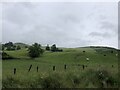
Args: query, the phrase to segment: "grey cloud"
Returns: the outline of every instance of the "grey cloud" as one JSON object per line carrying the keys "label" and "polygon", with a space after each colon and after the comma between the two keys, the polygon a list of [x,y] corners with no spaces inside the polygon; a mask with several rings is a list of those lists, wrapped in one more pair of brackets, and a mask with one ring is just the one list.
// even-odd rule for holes
{"label": "grey cloud", "polygon": [[65,23],[71,22],[74,23],[79,23],[80,22],[79,17],[75,16],[76,15],[66,14],[68,15],[61,16],[61,20],[62,18],[64,22],[65,20]]}
{"label": "grey cloud", "polygon": [[[109,7],[106,7],[107,3],[102,4],[100,3],[54,3],[56,2],[50,3],[36,3],[32,2],[30,3],[8,3],[3,5],[3,11],[2,15],[3,15],[2,21],[3,25],[3,42],[13,41],[14,42],[23,42],[31,44],[31,43],[38,42],[44,45],[45,44],[51,44],[55,43],[59,46],[70,47],[82,46],[87,45],[97,45],[100,37],[104,38],[103,42],[99,43],[104,45],[105,42],[109,42],[107,44],[112,46],[113,44],[113,47],[117,47],[116,42],[117,44],[117,41],[113,42],[109,40],[109,37],[113,40],[117,39],[114,36],[117,34],[112,34],[117,32],[116,23],[116,19],[118,18],[113,16],[117,14],[117,12],[118,11],[114,9],[114,4],[109,5]],[[94,40],[94,37],[98,37],[96,38]],[[95,4],[99,4],[99,6],[97,5]],[[116,13],[112,14],[114,12],[116,12]]]}
{"label": "grey cloud", "polygon": [[115,25],[114,24],[110,22],[104,21],[105,22],[101,22],[101,24],[100,28],[102,29],[106,29],[107,31],[107,29],[114,30],[115,29]]}
{"label": "grey cloud", "polygon": [[107,17],[103,15],[101,15],[98,17],[102,20],[105,20]]}
{"label": "grey cloud", "polygon": [[[31,14],[30,9],[29,9],[24,6],[20,4],[15,5],[17,4],[14,5],[13,3],[13,7],[11,7],[10,11],[9,8],[7,12],[7,10],[3,10],[3,14],[2,12],[3,16],[3,19],[10,21],[9,22],[21,25],[24,25],[28,23],[32,22],[32,19],[29,19],[34,17],[31,17]],[[3,6],[3,8],[4,8],[4,7]]]}
{"label": "grey cloud", "polygon": [[[31,38],[32,40],[33,41],[34,40],[36,42],[42,43],[43,45],[50,44],[50,45],[55,43],[59,46],[66,47],[74,47],[72,46],[77,47],[78,47],[86,45],[87,47],[88,43],[89,42],[91,42],[89,40],[85,40],[82,38],[76,38],[74,37],[73,39],[72,35],[62,32],[58,31],[60,32],[55,32],[55,30],[53,31],[49,31],[45,30],[47,31],[45,32],[41,30],[42,31],[37,30],[36,32],[30,32],[26,34],[26,37],[24,35],[24,38],[30,37],[30,38],[26,39],[28,40],[24,42],[32,43],[34,42],[32,42],[31,42]],[[38,37],[35,37],[36,36]]]}
{"label": "grey cloud", "polygon": [[88,35],[95,37],[99,37],[106,38],[104,37],[109,38],[111,37],[111,34],[106,32],[100,33],[102,32],[92,32]]}
{"label": "grey cloud", "polygon": [[112,37],[113,36],[119,35],[118,34],[118,27],[116,23],[113,23],[108,21],[104,21],[100,23],[100,28],[102,31],[106,31],[107,33],[105,34],[110,33]]}

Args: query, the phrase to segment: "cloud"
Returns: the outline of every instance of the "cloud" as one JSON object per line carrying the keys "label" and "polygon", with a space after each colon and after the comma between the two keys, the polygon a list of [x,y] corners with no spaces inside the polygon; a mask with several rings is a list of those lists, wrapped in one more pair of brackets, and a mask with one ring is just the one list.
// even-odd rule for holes
{"label": "cloud", "polygon": [[102,32],[92,32],[88,35],[95,37],[99,37],[106,38],[110,38],[111,36],[111,34],[106,32],[100,33]]}
{"label": "cloud", "polygon": [[113,23],[106,21],[102,22],[101,23],[100,29],[111,30],[116,32],[117,30],[117,24],[116,27]]}
{"label": "cloud", "polygon": [[[22,2],[24,3],[14,3],[10,2],[12,3],[4,3],[2,7],[2,11],[3,19],[2,17],[3,31],[3,42],[13,41],[14,42],[22,42],[32,44],[30,43],[38,42],[42,44],[43,45],[56,43],[58,46],[69,47],[77,47],[89,45],[98,45],[98,44],[111,46],[116,47],[117,47],[117,24],[116,22],[118,18],[117,17],[117,3],[84,3],[66,2],[68,3],[49,2],[33,3],[35,2],[28,3]],[[110,41],[114,39],[114,43],[113,41]],[[112,39],[110,40],[109,40],[110,37]]]}

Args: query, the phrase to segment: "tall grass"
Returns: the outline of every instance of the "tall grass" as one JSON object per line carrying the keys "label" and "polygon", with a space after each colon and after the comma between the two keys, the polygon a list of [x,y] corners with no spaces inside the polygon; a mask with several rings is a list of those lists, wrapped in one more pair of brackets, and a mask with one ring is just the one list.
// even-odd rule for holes
{"label": "tall grass", "polygon": [[75,71],[74,73],[74,71],[64,72],[54,72],[43,74],[39,74],[34,76],[30,75],[29,74],[27,79],[26,79],[23,77],[20,78],[20,77],[13,75],[15,76],[10,75],[3,79],[3,88],[114,88],[118,87],[118,81],[119,83],[117,73],[113,75],[109,71],[105,70],[96,70],[90,69],[83,72],[83,73]]}

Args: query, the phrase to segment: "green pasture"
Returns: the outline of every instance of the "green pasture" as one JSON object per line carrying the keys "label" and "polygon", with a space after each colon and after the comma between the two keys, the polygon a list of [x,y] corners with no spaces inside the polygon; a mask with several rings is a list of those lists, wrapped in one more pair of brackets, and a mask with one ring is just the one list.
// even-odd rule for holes
{"label": "green pasture", "polygon": [[[13,86],[9,86],[8,84],[4,83],[6,86],[7,87],[32,87],[28,85],[32,83],[37,79],[38,81],[38,78],[44,78],[51,75],[52,74],[57,74],[57,75],[56,77],[58,81],[64,82],[64,85],[60,86],[63,87],[70,87],[68,88],[75,87],[99,87],[99,83],[97,86],[91,83],[86,84],[84,83],[79,84],[77,85],[72,83],[69,78],[69,75],[73,75],[74,77],[74,73],[77,81],[81,78],[77,78],[77,76],[84,77],[86,72],[87,72],[90,70],[96,71],[101,70],[105,70],[110,73],[113,77],[117,78],[118,70],[118,56],[116,56],[117,52],[118,51],[114,49],[110,49],[104,48],[105,49],[95,48],[89,48],[85,47],[87,48],[65,48],[64,47],[63,52],[55,52],[45,51],[41,57],[33,59],[30,58],[27,53],[28,52],[27,49],[23,48],[21,50],[13,51],[4,51],[11,56],[15,57],[16,59],[7,60],[3,60],[2,63],[2,75],[3,81],[8,82],[6,81],[9,77],[12,78],[17,79],[19,80],[18,84],[19,84],[19,82],[25,83],[23,84]],[[36,86],[33,85],[33,87],[38,87],[42,87],[40,83],[40,86],[39,86],[37,82]],[[16,72],[15,76],[13,73],[13,69],[16,68]],[[29,73],[28,70],[31,64],[32,66],[31,70]],[[55,71],[53,71],[53,66],[57,67],[56,68]],[[66,70],[64,69],[64,65],[68,65],[67,66]],[[85,65],[84,71],[82,65]],[[39,67],[38,72],[37,71],[37,66]],[[89,58],[89,60],[86,60],[86,58]],[[113,53],[110,52],[113,51]],[[60,77],[57,78],[57,77],[58,76]],[[91,74],[90,72],[89,74]],[[27,81],[27,85],[26,83]],[[83,52],[84,51],[86,52]],[[105,55],[107,56],[104,56]],[[53,76],[54,78],[54,75]]]}

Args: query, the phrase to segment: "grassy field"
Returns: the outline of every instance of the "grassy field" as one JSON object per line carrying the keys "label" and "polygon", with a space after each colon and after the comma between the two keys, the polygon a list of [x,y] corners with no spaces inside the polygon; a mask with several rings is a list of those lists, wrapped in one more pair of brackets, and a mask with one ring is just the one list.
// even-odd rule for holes
{"label": "grassy field", "polygon": [[[3,60],[2,64],[3,68],[3,75],[2,73],[3,81],[3,88],[11,88],[15,87],[20,88],[46,88],[90,88],[109,87],[117,87],[118,82],[118,56],[116,56],[117,52],[118,51],[114,49],[102,48],[91,48],[85,47],[87,48],[65,48],[64,47],[63,52],[53,52],[45,51],[43,55],[41,57],[33,59],[29,58],[27,53],[27,49],[23,49],[15,51],[4,51],[11,56],[12,56],[18,59],[7,60]],[[31,70],[29,73],[28,70],[31,64],[32,66]],[[13,69],[16,68],[16,73],[14,76]],[[55,71],[53,71],[53,66],[57,67],[56,68]],[[68,65],[67,66],[66,70],[64,69],[64,65]],[[37,73],[37,65],[39,69]],[[83,66],[84,64],[85,68],[83,70]],[[86,58],[90,58],[87,61]],[[113,53],[110,52],[113,51]]]}

